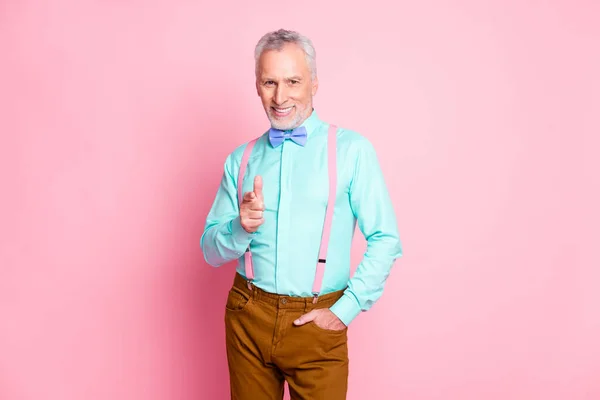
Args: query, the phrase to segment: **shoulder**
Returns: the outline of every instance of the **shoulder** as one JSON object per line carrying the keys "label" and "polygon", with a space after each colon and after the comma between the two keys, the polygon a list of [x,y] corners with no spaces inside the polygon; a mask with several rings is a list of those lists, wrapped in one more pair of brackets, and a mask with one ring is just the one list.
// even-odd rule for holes
{"label": "shoulder", "polygon": [[266,139],[266,133],[261,134],[261,135],[247,141],[239,145],[232,150],[227,156],[225,162],[225,167],[231,174],[239,170],[244,152],[248,149],[252,142],[256,142],[255,145]]}
{"label": "shoulder", "polygon": [[375,149],[372,142],[364,135],[355,130],[343,127],[338,127],[337,133],[338,143],[338,151],[352,157],[359,157],[362,155],[375,155]]}

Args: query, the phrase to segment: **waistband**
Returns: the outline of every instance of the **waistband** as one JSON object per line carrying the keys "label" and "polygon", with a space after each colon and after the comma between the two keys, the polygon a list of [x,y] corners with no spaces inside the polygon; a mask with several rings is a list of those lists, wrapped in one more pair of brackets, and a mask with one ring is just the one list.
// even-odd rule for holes
{"label": "waistband", "polygon": [[298,309],[305,309],[331,307],[334,303],[342,297],[345,289],[320,295],[319,295],[315,304],[313,296],[305,297],[284,295],[268,292],[252,284],[250,289],[247,281],[243,276],[236,272],[233,285],[234,288],[245,293],[254,300],[258,300],[279,308]]}

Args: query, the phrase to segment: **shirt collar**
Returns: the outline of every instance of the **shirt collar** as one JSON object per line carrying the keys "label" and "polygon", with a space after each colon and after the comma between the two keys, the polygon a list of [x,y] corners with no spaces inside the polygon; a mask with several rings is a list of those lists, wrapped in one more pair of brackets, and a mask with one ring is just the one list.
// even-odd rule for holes
{"label": "shirt collar", "polygon": [[299,126],[304,126],[307,132],[307,136],[310,137],[312,133],[313,133],[318,130],[318,129],[322,123],[322,122],[317,113],[313,108],[311,113],[309,117]]}

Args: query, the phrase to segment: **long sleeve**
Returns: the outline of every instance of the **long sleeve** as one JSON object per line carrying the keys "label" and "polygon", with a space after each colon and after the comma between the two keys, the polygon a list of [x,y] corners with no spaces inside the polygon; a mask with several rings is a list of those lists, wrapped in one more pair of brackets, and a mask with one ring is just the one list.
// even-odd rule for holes
{"label": "long sleeve", "polygon": [[237,189],[237,182],[232,173],[233,167],[233,156],[229,155],[224,165],[224,170],[220,185],[211,208],[206,219],[205,228],[200,240],[200,245],[207,263],[216,267],[241,257],[251,241],[254,234],[244,230],[240,223]]}
{"label": "long sleeve", "polygon": [[350,204],[357,221],[359,228],[367,241],[367,248],[362,260],[356,269],[354,276],[349,280],[348,287],[341,298],[331,307],[331,311],[346,325],[356,318],[361,311],[367,311],[382,295],[385,282],[396,259],[403,255],[397,227],[397,221],[393,207],[375,151],[372,145],[365,137],[359,141],[359,146],[355,169],[350,186]]}

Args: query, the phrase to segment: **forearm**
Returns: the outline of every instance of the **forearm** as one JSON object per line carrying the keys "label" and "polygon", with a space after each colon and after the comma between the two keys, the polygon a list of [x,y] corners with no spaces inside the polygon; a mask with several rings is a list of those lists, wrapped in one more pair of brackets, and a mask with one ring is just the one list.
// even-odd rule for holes
{"label": "forearm", "polygon": [[208,224],[201,238],[200,243],[204,256],[205,261],[211,265],[217,267],[226,263],[234,260],[242,256],[246,250],[252,239],[253,234],[246,232],[240,223],[240,218],[239,216],[222,223]]}
{"label": "forearm", "polygon": [[367,241],[367,249],[353,276],[349,281],[343,297],[330,309],[347,325],[362,311],[367,311],[382,295],[385,283],[395,260],[402,255],[402,251],[395,212],[374,148],[367,140],[357,141],[358,151],[355,170],[350,187],[350,201],[360,229]]}
{"label": "forearm", "polygon": [[357,267],[353,277],[349,281],[343,296],[331,307],[331,311],[347,326],[362,312],[369,310],[373,305],[381,296],[383,292],[385,283],[389,275],[395,260],[401,256],[401,246],[397,236],[389,235],[376,238],[371,238],[368,243],[367,250],[361,262]]}

